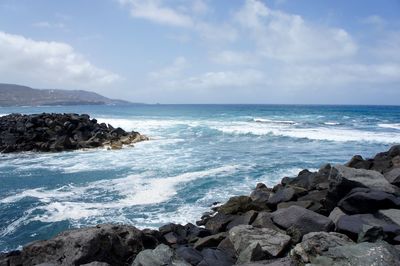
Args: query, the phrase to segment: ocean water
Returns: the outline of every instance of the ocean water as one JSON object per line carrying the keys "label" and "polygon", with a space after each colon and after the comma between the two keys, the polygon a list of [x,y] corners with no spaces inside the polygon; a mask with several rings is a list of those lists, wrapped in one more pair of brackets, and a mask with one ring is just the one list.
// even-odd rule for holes
{"label": "ocean water", "polygon": [[215,201],[226,201],[230,196],[248,194],[258,181],[271,186],[278,183],[283,176],[295,176],[303,168],[314,170],[326,163],[345,163],[354,153],[369,157],[378,152],[386,150],[393,144],[400,143],[400,107],[378,106],[311,106],[269,105],[138,105],[134,106],[97,106],[0,108],[0,114],[13,113],[68,112],[87,113],[101,122],[106,122],[127,130],[136,130],[149,136],[152,140],[119,150],[110,151],[103,149],[56,153],[34,153],[0,154],[0,251],[12,250],[34,240],[49,238],[66,229],[94,225],[100,223],[120,223],[131,224],[141,228],[156,228],[167,222],[194,223]]}

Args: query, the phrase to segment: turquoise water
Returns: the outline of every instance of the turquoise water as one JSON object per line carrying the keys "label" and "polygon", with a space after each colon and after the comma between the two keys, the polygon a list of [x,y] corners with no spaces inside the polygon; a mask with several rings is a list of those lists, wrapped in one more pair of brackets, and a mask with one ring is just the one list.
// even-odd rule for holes
{"label": "turquoise water", "polygon": [[343,163],[355,154],[370,156],[387,149],[394,143],[400,143],[400,107],[344,106],[291,106],[269,105],[140,105],[123,107],[107,106],[91,106],[24,108],[0,108],[0,114],[12,113],[66,112],[87,113],[99,120],[129,130],[136,130],[149,136],[151,141],[139,143],[133,148],[111,151],[103,149],[57,153],[0,154],[0,251],[14,249],[34,240],[48,238],[65,229],[110,222],[132,224],[139,227],[157,227],[167,222],[192,223],[216,201],[223,201],[234,195],[247,194],[258,181],[273,187],[283,176],[292,176],[304,168],[315,169],[326,163]]}

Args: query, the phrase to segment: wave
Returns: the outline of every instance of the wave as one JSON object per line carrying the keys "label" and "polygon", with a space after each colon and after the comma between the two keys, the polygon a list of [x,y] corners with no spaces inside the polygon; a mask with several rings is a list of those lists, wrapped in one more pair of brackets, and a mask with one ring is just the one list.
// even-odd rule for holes
{"label": "wave", "polygon": [[362,141],[364,142],[387,143],[389,144],[394,143],[400,143],[400,135],[388,132],[377,132],[335,128],[303,128],[270,126],[266,127],[261,125],[256,125],[248,123],[232,123],[218,126],[213,126],[213,128],[223,133],[243,135],[250,134],[259,136],[270,135],[313,140],[343,142],[351,142],[349,141],[358,142]]}
{"label": "wave", "polygon": [[[97,216],[96,221],[109,211],[116,211],[132,206],[156,204],[167,201],[177,194],[179,186],[198,179],[232,174],[240,167],[236,165],[228,165],[200,171],[183,173],[179,175],[162,178],[154,178],[154,173],[150,172],[139,175],[130,175],[126,177],[108,180],[102,180],[89,183],[83,186],[68,185],[55,189],[36,188],[23,191],[2,199],[0,203],[5,204],[11,204],[21,200],[27,197],[33,197],[40,201],[42,205],[31,209],[28,212],[38,211],[42,213],[30,218],[31,221],[52,222],[57,222],[65,220],[70,220],[89,219]],[[21,220],[15,221],[8,226],[4,231],[10,232],[10,227],[15,227],[28,219],[25,215]],[[113,196],[113,199],[106,198],[111,192]]]}
{"label": "wave", "polygon": [[296,122],[289,120],[274,120],[259,118],[253,118],[253,121],[256,122],[260,123],[277,124],[282,124],[293,125],[297,124]]}
{"label": "wave", "polygon": [[390,124],[382,123],[377,125],[382,128],[384,128],[395,129],[400,130],[400,123],[396,123]]}
{"label": "wave", "polygon": [[325,125],[331,125],[329,126],[333,125],[331,126],[335,125],[339,125],[342,123],[336,122],[324,122]]}

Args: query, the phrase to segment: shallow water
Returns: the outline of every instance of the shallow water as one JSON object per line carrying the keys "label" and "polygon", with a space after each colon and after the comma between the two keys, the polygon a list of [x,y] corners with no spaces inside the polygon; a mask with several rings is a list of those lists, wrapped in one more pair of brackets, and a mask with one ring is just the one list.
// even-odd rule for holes
{"label": "shallow water", "polygon": [[291,106],[269,105],[138,105],[121,107],[109,106],[91,106],[24,108],[0,108],[0,115],[13,112],[28,113],[53,112],[66,112],[87,113],[99,120],[129,130],[136,130],[151,137],[151,141],[136,144],[134,148],[127,147],[121,150],[111,151],[100,149],[52,154],[38,153],[0,154],[0,251],[14,249],[34,240],[48,238],[67,228],[78,227],[110,222],[132,224],[139,227],[157,227],[167,222],[192,223],[216,201],[224,201],[231,196],[249,193],[258,181],[271,186],[279,182],[282,177],[296,175],[302,168],[315,169],[326,163],[343,163],[356,153],[367,157],[388,149],[392,144],[400,143],[400,107],[342,106]]}

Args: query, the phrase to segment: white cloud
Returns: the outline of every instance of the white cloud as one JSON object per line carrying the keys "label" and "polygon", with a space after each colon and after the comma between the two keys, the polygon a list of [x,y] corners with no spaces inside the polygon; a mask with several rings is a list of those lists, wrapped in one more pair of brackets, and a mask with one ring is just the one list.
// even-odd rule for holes
{"label": "white cloud", "polygon": [[257,57],[253,54],[249,52],[241,52],[229,50],[224,50],[218,53],[214,54],[213,53],[210,57],[212,61],[219,64],[235,66],[233,65],[254,65],[258,63],[259,61]]}
{"label": "white cloud", "polygon": [[32,24],[32,26],[40,28],[51,28],[60,29],[64,29],[66,28],[65,24],[61,23],[53,23],[45,21],[39,21],[41,22],[36,22]]}
{"label": "white cloud", "polygon": [[362,23],[376,27],[382,27],[386,25],[386,21],[381,17],[377,15],[371,15],[361,20]]}
{"label": "white cloud", "polygon": [[103,86],[111,84],[122,79],[119,75],[113,73],[95,66],[82,56],[75,51],[71,46],[65,43],[57,42],[36,41],[19,35],[13,35],[0,31],[0,79],[7,80],[13,79],[26,82],[30,85],[33,81],[50,86],[58,85],[63,87],[70,86],[86,87],[93,86]]}
{"label": "white cloud", "polygon": [[161,24],[165,24],[173,26],[186,27],[193,27],[193,22],[191,17],[176,10],[172,8],[162,5],[162,1],[158,0],[120,0],[121,4],[129,6],[130,10],[131,17],[146,19],[153,22]]}
{"label": "white cloud", "polygon": [[251,37],[255,42],[259,53],[268,58],[286,61],[297,60],[329,60],[342,57],[346,57],[354,55],[357,50],[357,46],[349,34],[344,29],[329,27],[317,26],[306,22],[301,16],[286,13],[271,9],[260,1],[254,0],[247,0],[242,9],[236,15],[236,19],[239,23],[246,31],[250,31]]}
{"label": "white cloud", "polygon": [[167,79],[180,77],[187,66],[187,62],[185,58],[185,57],[180,56],[175,59],[172,64],[161,69],[157,71],[151,72],[149,75],[150,78],[157,79]]}

